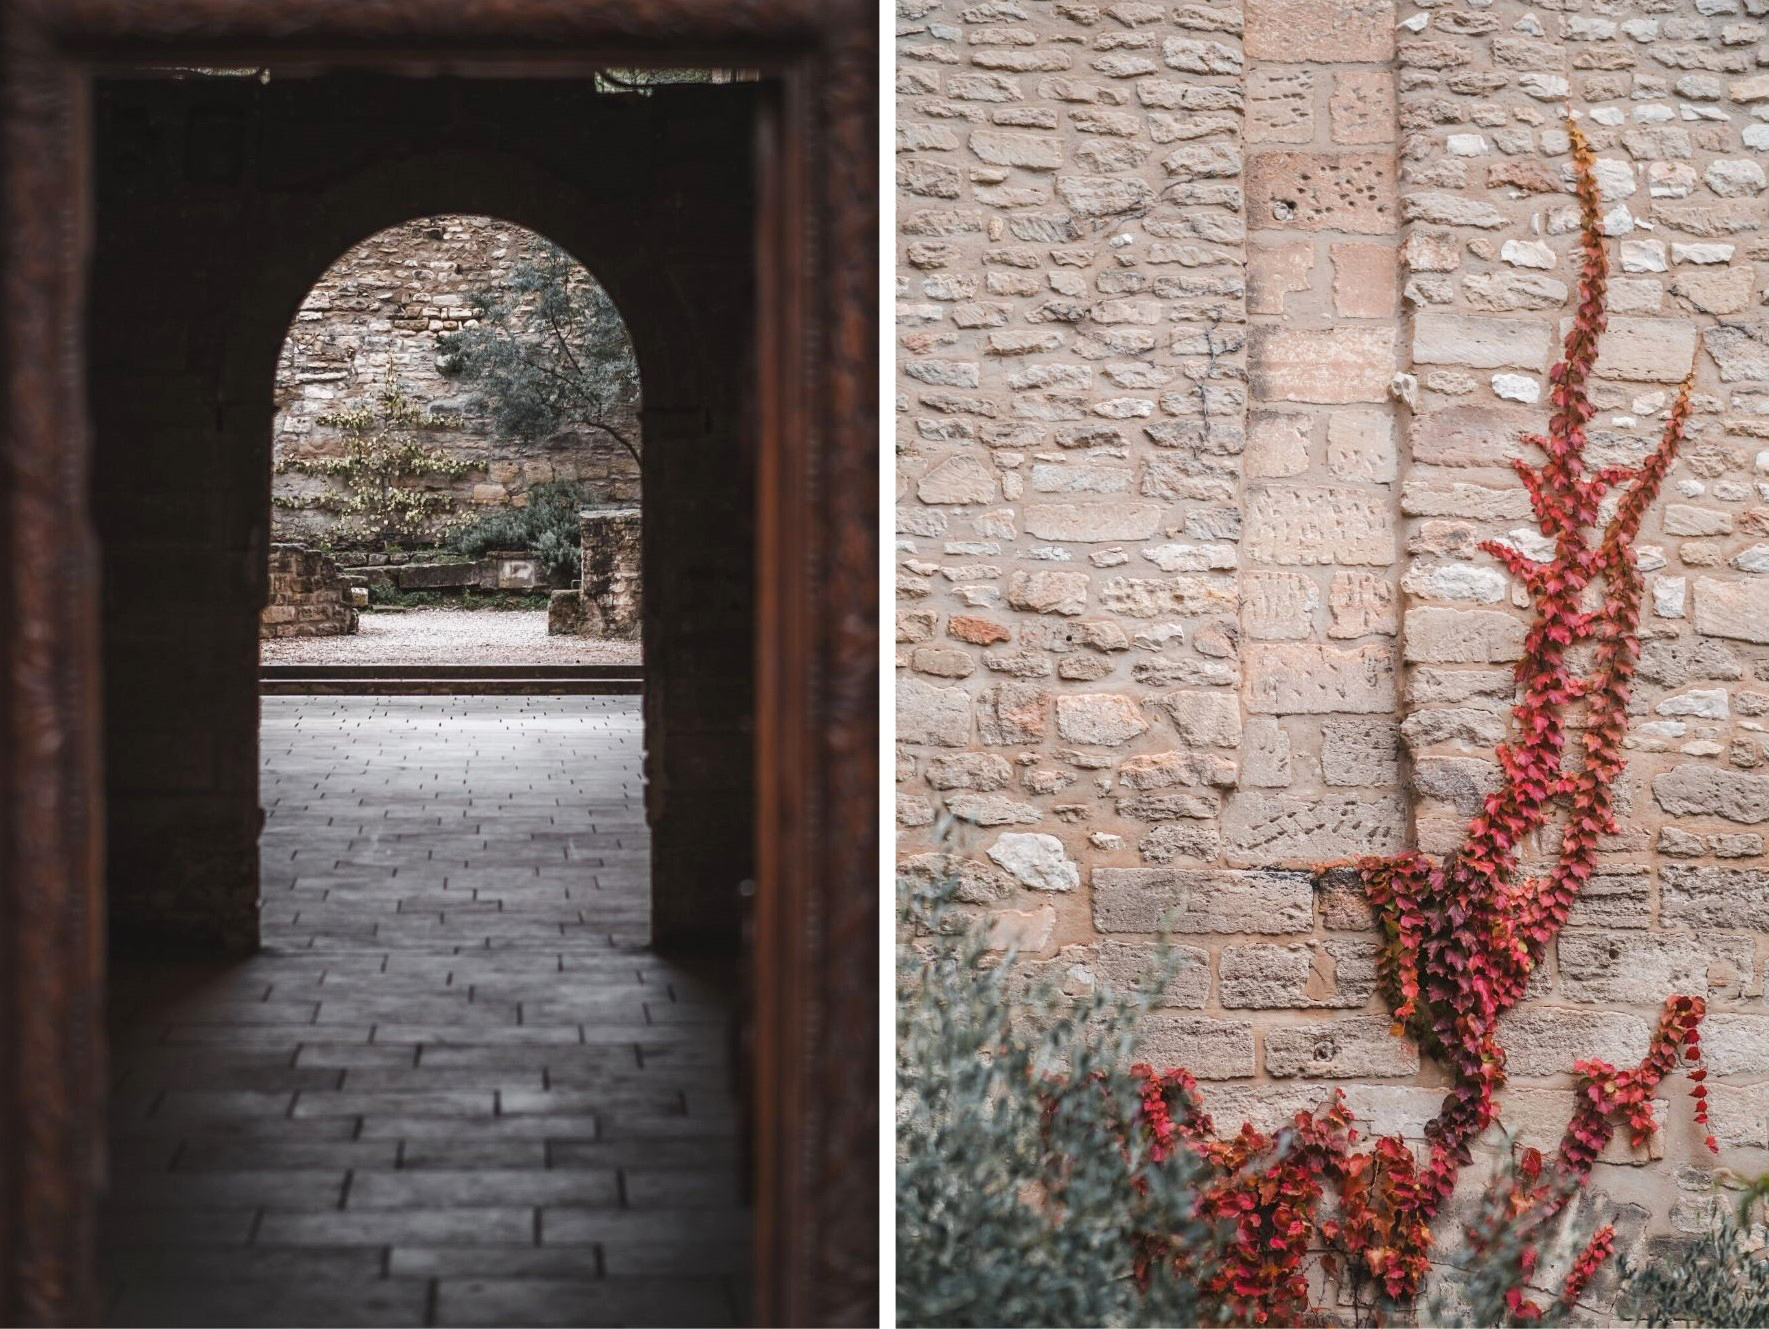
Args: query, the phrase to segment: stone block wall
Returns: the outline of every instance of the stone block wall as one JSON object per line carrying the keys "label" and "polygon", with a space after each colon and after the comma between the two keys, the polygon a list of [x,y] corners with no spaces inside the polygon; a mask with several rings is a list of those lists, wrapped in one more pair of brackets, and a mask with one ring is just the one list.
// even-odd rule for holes
{"label": "stone block wall", "polygon": [[640,508],[587,510],[580,514],[582,577],[578,589],[553,594],[549,607],[549,633],[608,639],[633,639],[639,637],[642,618],[642,538]]}
{"label": "stone block wall", "polygon": [[[636,501],[640,491],[639,467],[626,450],[601,430],[569,431],[544,441],[499,438],[473,400],[473,388],[445,372],[436,347],[439,335],[458,330],[475,316],[474,293],[498,289],[514,266],[532,257],[539,241],[532,231],[489,217],[449,214],[417,218],[367,237],[336,260],[300,305],[278,361],[276,383],[275,459],[337,455],[345,435],[317,418],[375,405],[392,369],[405,395],[425,410],[460,418],[460,428],[427,432],[423,441],[472,467],[459,478],[431,476],[425,484],[452,492],[457,514],[465,519],[521,501],[535,483],[581,480],[610,501]],[[277,539],[323,540],[334,519],[327,513],[294,506],[337,487],[337,480],[285,471],[275,475],[273,518]],[[637,399],[615,422],[628,437],[639,439]]]}
{"label": "stone block wall", "polygon": [[346,635],[358,631],[359,615],[353,599],[351,583],[341,574],[334,559],[320,551],[297,545],[279,544],[270,546],[269,571],[269,600],[260,618],[260,636],[265,639],[292,637]]}
{"label": "stone block wall", "polygon": [[[1598,151],[1614,272],[1591,452],[1605,462],[1638,459],[1657,438],[1677,380],[1698,367],[1693,436],[1639,542],[1651,590],[1621,834],[1506,1037],[1512,1075],[1502,1114],[1529,1144],[1553,1145],[1570,1114],[1573,1059],[1639,1060],[1660,1001],[1675,990],[1710,998],[1714,1120],[1724,1164],[1751,1175],[1769,1168],[1769,863],[1769,729],[1769,238],[1769,25],[1763,0],[1594,0],[1589,4],[1287,0],[1176,4],[1058,0],[898,0],[898,823],[905,876],[953,876],[998,935],[1078,984],[1134,973],[1168,914],[1189,963],[1150,1031],[1149,1059],[1196,1072],[1218,1124],[1273,1123],[1337,1085],[1375,1129],[1417,1135],[1440,1103],[1442,1076],[1390,1033],[1373,966],[1377,940],[1361,896],[1308,869],[1357,854],[1450,847],[1492,776],[1526,615],[1518,589],[1476,543],[1492,535],[1539,547],[1511,459],[1546,421],[1547,371],[1571,316],[1576,231],[1563,108],[1570,102]],[[1681,1101],[1648,1150],[1607,1154],[1589,1194],[1617,1209],[1624,1241],[1692,1230],[1712,1211],[1711,1163]]]}

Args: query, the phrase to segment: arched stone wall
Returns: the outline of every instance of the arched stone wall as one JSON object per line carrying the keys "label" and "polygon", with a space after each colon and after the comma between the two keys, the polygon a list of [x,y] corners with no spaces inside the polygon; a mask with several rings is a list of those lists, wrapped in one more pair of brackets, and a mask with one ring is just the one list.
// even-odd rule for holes
{"label": "arched stone wall", "polygon": [[[504,218],[444,213],[414,218],[362,239],[337,258],[308,292],[283,341],[276,378],[272,536],[274,542],[328,543],[338,538],[336,514],[314,501],[345,491],[341,479],[300,471],[300,462],[338,455],[345,433],[326,416],[377,406],[390,381],[419,410],[445,417],[449,426],[425,433],[423,442],[466,468],[460,475],[430,477],[425,486],[446,494],[450,507],[436,521],[437,534],[523,502],[531,486],[559,481],[580,482],[604,502],[637,503],[640,490],[639,464],[619,439],[641,446],[638,395],[610,403],[609,430],[571,426],[542,437],[513,437],[499,430],[472,385],[450,369],[438,353],[438,339],[476,320],[475,297],[505,288],[515,270],[538,260],[550,241]],[[575,259],[569,282],[592,299],[601,287],[584,263]],[[616,341],[631,345],[622,320]]]}
{"label": "arched stone wall", "polygon": [[752,538],[753,446],[747,341],[729,334],[751,323],[750,86],[671,86],[648,95],[596,96],[577,83],[374,79],[340,76],[269,82],[212,78],[107,81],[99,85],[90,395],[94,422],[94,505],[104,556],[109,852],[113,933],[239,949],[255,945],[257,892],[256,619],[264,600],[274,371],[283,337],[310,287],[351,244],[413,216],[450,212],[505,216],[587,260],[627,320],[646,388],[644,490],[672,497],[648,509],[646,526],[647,792],[654,833],[654,928],[660,940],[735,939],[741,883],[751,865]]}

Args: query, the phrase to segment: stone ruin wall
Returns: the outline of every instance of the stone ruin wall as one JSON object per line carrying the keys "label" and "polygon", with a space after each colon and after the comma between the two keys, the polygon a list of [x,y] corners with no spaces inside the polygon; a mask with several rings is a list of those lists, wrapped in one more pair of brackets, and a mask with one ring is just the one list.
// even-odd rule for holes
{"label": "stone ruin wall", "polygon": [[[440,371],[437,335],[457,330],[472,316],[471,294],[496,289],[536,245],[531,231],[487,217],[448,215],[416,219],[370,236],[339,259],[309,293],[292,324],[277,367],[274,457],[338,454],[343,431],[317,423],[316,417],[376,404],[391,365],[406,396],[427,409],[461,416],[462,428],[424,433],[424,441],[473,466],[463,478],[426,477],[425,483],[454,491],[457,514],[466,519],[505,505],[520,504],[531,485],[559,480],[583,480],[610,501],[631,502],[639,498],[639,471],[627,452],[598,430],[530,442],[497,439],[483,413],[472,408],[472,389]],[[274,540],[323,540],[332,519],[326,514],[279,505],[273,508]],[[287,471],[273,477],[277,499],[307,499],[337,482]],[[638,439],[637,415],[624,422],[623,432]]]}
{"label": "stone ruin wall", "polygon": [[[1665,995],[1707,995],[1713,1122],[1725,1165],[1752,1176],[1769,1168],[1769,859],[1769,193],[1769,5],[1762,0],[1456,0],[1424,7],[1373,0],[1171,4],[1014,0],[898,0],[898,813],[901,856],[911,877],[951,871],[1009,940],[1075,984],[1139,973],[1168,910],[1188,960],[1145,1051],[1199,1075],[1218,1125],[1274,1124],[1337,1085],[1372,1129],[1417,1134],[1441,1102],[1443,1075],[1394,1036],[1374,980],[1375,935],[1358,891],[1315,887],[1308,864],[1408,846],[1447,850],[1491,779],[1527,612],[1480,538],[1537,544],[1524,492],[1508,465],[1521,431],[1544,428],[1546,373],[1570,316],[1577,239],[1562,108],[1570,98],[1599,153],[1614,277],[1597,383],[1593,454],[1635,461],[1653,442],[1701,337],[1694,433],[1639,541],[1649,596],[1620,835],[1559,940],[1532,999],[1508,1017],[1504,1119],[1527,1143],[1552,1147],[1571,1114],[1574,1058],[1637,1062]],[[1588,1194],[1620,1205],[1622,1242],[1695,1230],[1719,1201],[1679,1081],[1664,1129],[1641,1154],[1611,1146]]]}
{"label": "stone ruin wall", "polygon": [[360,617],[351,583],[340,572],[335,560],[319,551],[298,545],[274,544],[269,550],[269,601],[259,617],[261,639],[347,635],[358,631]]}

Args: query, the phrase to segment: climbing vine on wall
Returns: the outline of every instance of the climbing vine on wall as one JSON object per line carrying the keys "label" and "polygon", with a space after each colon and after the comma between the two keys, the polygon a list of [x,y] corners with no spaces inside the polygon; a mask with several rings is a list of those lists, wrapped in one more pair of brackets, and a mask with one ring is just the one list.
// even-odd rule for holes
{"label": "climbing vine on wall", "polygon": [[[1296,1323],[1309,1311],[1304,1255],[1323,1244],[1341,1275],[1391,1304],[1415,1297],[1429,1265],[1431,1222],[1452,1193],[1477,1137],[1497,1118],[1496,1094],[1506,1079],[1498,1019],[1519,1002],[1597,863],[1599,840],[1617,829],[1614,816],[1643,588],[1632,543],[1687,430],[1693,369],[1680,388],[1658,445],[1636,468],[1587,465],[1586,428],[1595,411],[1587,390],[1605,320],[1607,270],[1591,150],[1576,126],[1570,129],[1583,242],[1578,304],[1560,363],[1550,373],[1552,411],[1546,435],[1526,437],[1545,460],[1514,463],[1553,555],[1537,563],[1506,544],[1483,544],[1531,597],[1535,612],[1516,671],[1515,737],[1495,750],[1501,781],[1470,821],[1461,847],[1440,862],[1416,851],[1355,864],[1385,937],[1379,968],[1396,1027],[1449,1070],[1453,1086],[1428,1125],[1423,1161],[1398,1137],[1379,1137],[1361,1150],[1351,1115],[1338,1096],[1316,1112],[1298,1114],[1280,1142],[1248,1125],[1218,1141],[1186,1071],[1138,1068],[1145,1088],[1140,1124],[1160,1149],[1187,1149],[1210,1165],[1216,1179],[1201,1203],[1210,1216],[1232,1225],[1235,1238],[1209,1289],[1230,1324]],[[1662,1079],[1681,1065],[1690,1068],[1698,1122],[1707,1120],[1698,1028],[1706,1009],[1700,997],[1672,996],[1641,1064],[1621,1071],[1601,1061],[1577,1062],[1578,1106],[1553,1159],[1526,1150],[1499,1210],[1504,1221],[1540,1229],[1557,1215],[1622,1122],[1638,1147],[1652,1130],[1651,1095]],[[1609,1252],[1615,1234],[1604,1227],[1577,1256],[1560,1297],[1575,1300]],[[1554,823],[1559,835],[1557,860],[1544,876],[1523,874],[1518,860],[1527,840]],[[1521,1259],[1507,1309],[1521,1323],[1544,1313],[1522,1291],[1536,1269],[1533,1247]],[[1150,1233],[1138,1254],[1143,1264],[1187,1257]],[[1336,1213],[1322,1217],[1323,1195],[1337,1194]],[[1582,741],[1571,742],[1582,704]]]}
{"label": "climbing vine on wall", "polygon": [[458,428],[458,417],[426,410],[403,393],[390,368],[386,382],[374,405],[316,417],[316,424],[340,430],[344,434],[339,455],[288,457],[277,464],[277,473],[295,472],[336,481],[336,487],[312,496],[276,498],[277,506],[331,513],[335,519],[329,534],[340,543],[353,546],[406,543],[433,537],[448,526],[455,504],[452,489],[427,485],[428,478],[455,479],[472,471],[471,465],[421,441],[420,434]]}

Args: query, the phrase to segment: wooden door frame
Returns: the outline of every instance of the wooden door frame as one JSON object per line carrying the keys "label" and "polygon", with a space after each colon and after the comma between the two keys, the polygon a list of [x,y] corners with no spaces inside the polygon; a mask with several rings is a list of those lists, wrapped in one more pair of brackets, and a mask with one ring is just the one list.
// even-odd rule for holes
{"label": "wooden door frame", "polygon": [[103,907],[97,552],[88,509],[89,442],[83,383],[86,246],[90,209],[89,83],[95,73],[144,65],[341,67],[405,74],[571,74],[598,66],[693,65],[760,69],[770,88],[758,143],[757,867],[752,947],[756,1198],[755,1315],[760,1324],[877,1324],[877,594],[877,17],[865,0],[122,0],[11,0],[0,13],[0,720],[0,1324],[86,1324],[96,1320],[95,1207],[104,1170]]}

